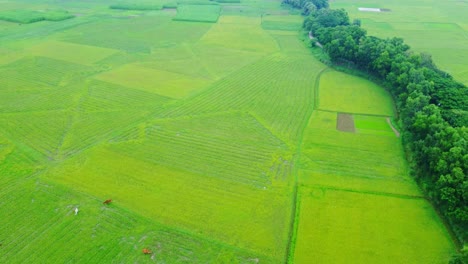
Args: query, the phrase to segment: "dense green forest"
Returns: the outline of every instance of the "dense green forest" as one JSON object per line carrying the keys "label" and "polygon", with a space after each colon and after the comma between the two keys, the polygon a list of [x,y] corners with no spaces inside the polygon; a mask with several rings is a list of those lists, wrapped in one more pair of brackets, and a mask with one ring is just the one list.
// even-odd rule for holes
{"label": "dense green forest", "polygon": [[[302,10],[302,14],[306,16],[303,25],[304,30],[312,36],[311,44],[322,46],[334,66],[344,66],[360,72],[379,81],[393,96],[398,111],[399,123],[403,130],[402,137],[407,153],[407,157],[412,167],[412,172],[429,199],[444,216],[462,245],[468,240],[468,142],[468,91],[467,87],[453,79],[450,75],[438,69],[432,60],[430,54],[417,54],[411,51],[401,38],[383,39],[367,35],[366,30],[362,29],[359,20],[351,21],[345,9],[329,9],[327,0],[286,0],[285,3]],[[462,250],[461,255],[452,262],[461,263],[467,259],[466,250]]]}

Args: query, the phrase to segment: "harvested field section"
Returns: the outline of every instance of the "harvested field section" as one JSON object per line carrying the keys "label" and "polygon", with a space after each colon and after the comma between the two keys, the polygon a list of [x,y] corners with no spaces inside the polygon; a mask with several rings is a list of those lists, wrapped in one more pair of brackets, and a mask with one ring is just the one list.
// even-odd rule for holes
{"label": "harvested field section", "polygon": [[[328,189],[300,188],[301,203],[298,236],[296,245],[295,258],[295,263],[308,263],[312,262],[325,263],[349,263],[350,257],[355,261],[361,263],[448,263],[453,251],[453,246],[449,236],[429,203],[423,199],[409,199]],[[336,254],[338,249],[341,254]],[[426,253],[421,255],[421,251]]]}
{"label": "harvested field section", "polygon": [[354,123],[353,115],[351,114],[341,113],[337,113],[337,118],[336,129],[339,131],[345,132],[349,132],[353,133],[356,131]]}

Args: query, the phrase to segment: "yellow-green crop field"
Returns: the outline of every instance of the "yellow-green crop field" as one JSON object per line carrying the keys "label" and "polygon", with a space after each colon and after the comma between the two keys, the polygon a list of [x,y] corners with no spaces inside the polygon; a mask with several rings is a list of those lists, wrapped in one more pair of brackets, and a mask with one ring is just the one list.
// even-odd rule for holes
{"label": "yellow-green crop field", "polygon": [[[276,1],[259,0],[233,1],[97,1],[8,0],[0,2],[0,13],[19,16],[25,23],[0,21],[0,263],[377,263],[446,263],[455,252],[455,246],[443,223],[409,174],[398,130],[391,125],[395,114],[392,100],[381,87],[365,79],[334,71],[315,59],[299,35],[302,18]],[[65,20],[36,20],[37,12],[74,16]]]}

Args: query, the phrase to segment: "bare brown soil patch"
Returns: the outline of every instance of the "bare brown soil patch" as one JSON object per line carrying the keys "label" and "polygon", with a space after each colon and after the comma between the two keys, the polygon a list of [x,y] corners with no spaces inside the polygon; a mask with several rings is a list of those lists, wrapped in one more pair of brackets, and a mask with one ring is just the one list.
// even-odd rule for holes
{"label": "bare brown soil patch", "polygon": [[356,133],[354,121],[352,114],[342,113],[338,113],[337,116],[337,120],[336,129],[340,131],[347,132]]}

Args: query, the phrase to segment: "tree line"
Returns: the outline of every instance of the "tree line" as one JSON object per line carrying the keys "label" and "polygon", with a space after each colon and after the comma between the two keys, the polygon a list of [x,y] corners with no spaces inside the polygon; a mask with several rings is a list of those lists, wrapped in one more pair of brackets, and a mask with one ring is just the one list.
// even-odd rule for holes
{"label": "tree line", "polygon": [[[443,215],[462,244],[466,244],[468,237],[468,139],[468,90],[466,86],[456,81],[448,74],[437,68],[429,54],[412,52],[407,44],[400,38],[391,38],[383,39],[367,35],[366,30],[362,29],[359,20],[351,21],[345,9],[329,9],[327,0],[284,0],[284,3],[300,9],[305,17],[303,27],[307,32],[311,32],[314,37],[320,43],[334,65],[345,65],[375,78],[388,90],[393,97],[397,108],[399,123],[402,128],[402,140],[406,150],[408,160],[412,168],[412,173],[426,195]],[[464,263],[467,259],[466,247],[460,255],[452,260],[453,263]],[[314,45],[315,40],[310,42]]]}

